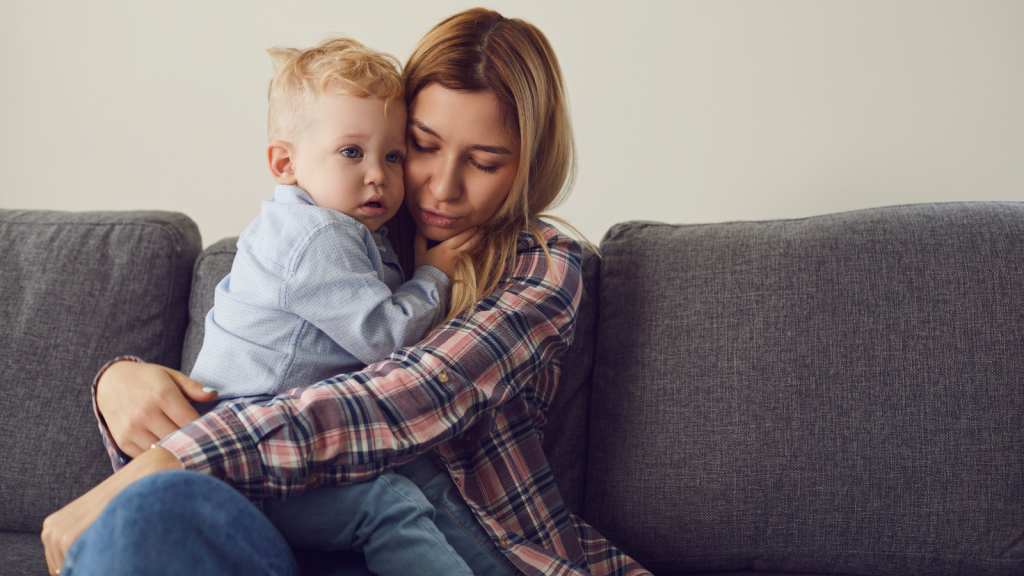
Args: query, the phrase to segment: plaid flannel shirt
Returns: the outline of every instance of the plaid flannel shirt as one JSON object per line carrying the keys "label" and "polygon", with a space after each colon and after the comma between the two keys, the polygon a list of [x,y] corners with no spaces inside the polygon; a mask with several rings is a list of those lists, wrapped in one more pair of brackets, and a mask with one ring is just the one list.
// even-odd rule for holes
{"label": "plaid flannel shirt", "polygon": [[[514,268],[470,313],[445,324],[416,346],[400,350],[360,372],[337,376],[307,388],[292,390],[263,405],[230,404],[169,435],[159,444],[174,454],[186,468],[222,478],[252,500],[287,497],[311,488],[365,481],[432,449],[440,456],[462,494],[494,541],[525,574],[636,576],[649,573],[565,507],[542,449],[540,431],[557,387],[560,357],[571,343],[581,291],[581,248],[576,242],[538,220],[537,224],[551,257],[550,266],[542,246],[528,231],[520,234]],[[115,467],[126,462],[100,419],[100,427]]]}

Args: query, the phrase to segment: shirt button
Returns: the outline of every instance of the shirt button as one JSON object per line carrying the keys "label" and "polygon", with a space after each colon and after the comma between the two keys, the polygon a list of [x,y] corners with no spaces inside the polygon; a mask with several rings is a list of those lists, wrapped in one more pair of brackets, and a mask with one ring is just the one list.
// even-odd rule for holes
{"label": "shirt button", "polygon": [[449,380],[449,376],[447,372],[445,371],[441,371],[438,375],[438,380],[443,383],[447,383]]}
{"label": "shirt button", "polygon": [[502,537],[503,538],[500,538],[498,543],[499,547],[503,550],[508,550],[510,546],[509,542],[506,538]]}
{"label": "shirt button", "polygon": [[312,485],[317,485],[320,483],[321,479],[321,475],[319,473],[315,473],[310,476],[309,480],[309,484]]}

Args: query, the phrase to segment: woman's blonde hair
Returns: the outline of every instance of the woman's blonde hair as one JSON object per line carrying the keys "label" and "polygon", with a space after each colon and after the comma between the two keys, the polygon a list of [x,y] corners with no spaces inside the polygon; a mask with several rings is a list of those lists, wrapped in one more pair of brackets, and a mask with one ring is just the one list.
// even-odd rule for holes
{"label": "woman's blonde hair", "polygon": [[303,49],[275,47],[268,50],[276,69],[269,88],[268,136],[270,140],[284,140],[295,144],[302,140],[318,119],[321,97],[344,94],[361,98],[381,99],[385,101],[385,113],[389,104],[400,100],[404,94],[404,84],[397,59],[388,54],[373,50],[350,38],[336,37],[325,40],[313,48]]}
{"label": "woman's blonde hair", "polygon": [[571,189],[576,169],[575,148],[562,74],[552,47],[539,29],[521,19],[508,19],[494,11],[477,8],[460,12],[439,23],[422,38],[405,66],[405,96],[408,105],[426,87],[435,83],[452,90],[472,92],[490,91],[496,96],[503,122],[519,136],[521,149],[519,168],[508,197],[495,215],[482,226],[485,236],[484,247],[472,255],[464,255],[456,264],[450,310],[445,321],[454,318],[494,290],[503,273],[513,265],[519,232],[529,230],[541,244],[550,262],[550,254],[533,220],[542,215],[566,223],[542,213],[563,201]]}

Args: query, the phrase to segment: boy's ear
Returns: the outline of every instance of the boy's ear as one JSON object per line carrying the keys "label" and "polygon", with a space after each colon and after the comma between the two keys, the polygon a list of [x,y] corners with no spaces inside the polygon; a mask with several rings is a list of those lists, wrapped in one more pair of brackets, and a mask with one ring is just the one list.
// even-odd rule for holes
{"label": "boy's ear", "polygon": [[272,175],[275,180],[282,184],[289,185],[296,185],[297,179],[294,170],[294,149],[292,145],[286,142],[279,140],[274,140],[269,143],[267,149],[267,155],[268,165]]}

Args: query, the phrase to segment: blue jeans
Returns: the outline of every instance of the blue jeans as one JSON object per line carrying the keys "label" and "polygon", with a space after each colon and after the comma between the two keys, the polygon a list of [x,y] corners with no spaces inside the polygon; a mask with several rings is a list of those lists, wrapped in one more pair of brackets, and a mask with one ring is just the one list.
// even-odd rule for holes
{"label": "blue jeans", "polygon": [[62,576],[152,574],[170,576],[176,574],[214,575],[218,574],[300,576],[299,565],[284,539],[263,514],[238,492],[220,480],[194,472],[172,471],[149,476],[129,486],[110,503],[96,521],[78,539],[68,552],[61,572]]}
{"label": "blue jeans", "polygon": [[287,500],[264,500],[264,512],[293,548],[325,551],[348,550],[364,554],[367,568],[375,574],[421,576],[473,576],[474,572],[450,545],[434,523],[435,510],[416,484],[401,474],[389,471],[371,481],[343,486],[314,489]]}
{"label": "blue jeans", "polygon": [[[350,552],[323,552],[308,550],[291,550],[283,536],[258,509],[236,491],[219,480],[198,473],[180,471],[156,474],[136,482],[112,501],[93,525],[83,533],[68,553],[62,575],[67,576],[151,574],[155,576],[185,574],[205,575],[362,576],[371,574],[364,556]],[[520,574],[491,541],[453,485],[447,473],[438,469],[429,458],[421,458],[396,470],[417,485],[436,510],[435,523],[448,542],[477,574],[513,575]]]}

